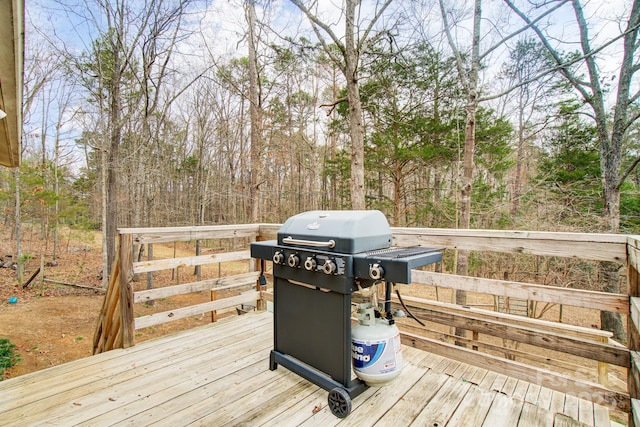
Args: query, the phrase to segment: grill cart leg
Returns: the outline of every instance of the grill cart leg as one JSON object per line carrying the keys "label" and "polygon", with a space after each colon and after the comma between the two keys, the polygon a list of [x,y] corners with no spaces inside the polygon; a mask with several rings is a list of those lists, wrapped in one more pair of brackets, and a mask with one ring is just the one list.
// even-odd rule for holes
{"label": "grill cart leg", "polygon": [[328,405],[331,411],[335,416],[339,418],[343,418],[347,417],[350,413],[352,408],[352,402],[350,397],[347,391],[339,387],[336,387],[329,392],[328,397]]}

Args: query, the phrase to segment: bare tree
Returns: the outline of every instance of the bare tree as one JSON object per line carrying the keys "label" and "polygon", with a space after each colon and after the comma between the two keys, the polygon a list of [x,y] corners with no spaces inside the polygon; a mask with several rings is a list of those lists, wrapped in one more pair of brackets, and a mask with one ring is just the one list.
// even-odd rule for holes
{"label": "bare tree", "polygon": [[[481,40],[482,0],[475,0],[473,12],[472,40],[469,55],[464,55],[453,37],[452,28],[449,22],[449,13],[445,7],[444,0],[439,0],[440,9],[443,22],[444,32],[455,59],[458,75],[466,95],[465,109],[466,115],[464,148],[462,161],[463,165],[460,194],[459,219],[458,228],[471,228],[471,201],[474,167],[474,157],[476,138],[476,117],[479,103],[505,95],[526,82],[519,82],[502,93],[489,96],[481,93],[479,76],[483,61],[486,61],[490,54],[509,40],[520,34],[526,27],[520,28],[509,34],[501,37],[492,45],[481,52],[480,46]],[[468,275],[468,251],[460,250],[458,254],[457,266],[457,275]],[[456,291],[456,304],[466,305],[466,291]],[[558,7],[557,5],[542,15],[545,16]],[[457,330],[457,334],[464,335],[463,330]]]}
{"label": "bare tree", "polygon": [[[446,36],[455,58],[458,75],[466,93],[466,102],[465,106],[466,116],[462,179],[460,195],[460,207],[459,228],[470,228],[471,218],[471,195],[473,180],[476,119],[479,99],[478,94],[479,89],[478,85],[480,68],[480,28],[482,13],[482,0],[475,0],[473,18],[472,44],[471,49],[470,66],[465,66],[462,55],[453,38],[443,0],[439,1]],[[457,275],[468,275],[468,262],[469,252],[461,249],[458,253],[457,266]],[[465,305],[467,298],[466,291],[458,290],[455,295],[456,304]],[[456,335],[464,337],[467,331],[457,328]]]}
{"label": "bare tree", "polygon": [[257,60],[257,52],[258,36],[256,32],[257,28],[257,20],[254,0],[248,0],[245,4],[245,12],[248,25],[249,69],[249,101],[250,121],[251,125],[250,132],[251,143],[250,152],[251,163],[250,168],[250,189],[249,193],[250,207],[250,222],[259,222],[259,194],[262,148],[262,101]]}
{"label": "bare tree", "polygon": [[[359,92],[359,63],[361,54],[366,50],[375,38],[371,36],[373,27],[393,0],[387,0],[376,4],[376,12],[369,22],[364,31],[360,32],[360,23],[356,22],[356,9],[361,3],[357,0],[346,0],[344,4],[345,22],[345,32],[344,41],[331,29],[330,25],[320,20],[302,0],[291,0],[308,18],[315,33],[329,58],[337,65],[346,79],[347,91],[347,101],[349,105],[349,128],[352,146],[351,163],[351,180],[350,184],[352,209],[366,209],[364,173],[364,131],[362,113],[362,105]],[[322,32],[329,37],[338,49],[339,55],[324,39]],[[318,2],[313,2],[316,8]],[[336,103],[345,100],[335,100]]]}
{"label": "bare tree", "polygon": [[[516,7],[512,1],[505,0],[506,4],[534,31],[553,58],[558,70],[592,110],[591,116],[595,122],[600,151],[600,162],[603,184],[603,218],[606,224],[603,230],[615,233],[620,231],[620,188],[632,169],[622,172],[621,168],[622,150],[624,137],[633,123],[640,119],[640,115],[636,113],[629,116],[629,107],[640,98],[640,88],[636,88],[636,93],[630,93],[634,75],[640,68],[638,34],[640,30],[640,0],[633,0],[625,26],[621,34],[605,42],[598,48],[591,47],[590,28],[584,14],[583,3],[579,0],[571,0],[576,23],[579,29],[581,57],[577,59],[566,60],[550,41],[550,37],[526,14]],[[609,111],[606,106],[605,89],[598,62],[600,51],[620,39],[623,46],[621,65],[617,78],[617,90],[613,108],[613,118],[609,120]],[[618,265],[614,263],[600,263],[604,290],[610,292],[619,292]],[[617,339],[625,340],[625,334],[620,316],[610,312],[601,312],[602,328],[612,331]],[[576,64],[583,65],[587,73],[586,79],[572,66]],[[634,162],[633,167],[638,163]]]}

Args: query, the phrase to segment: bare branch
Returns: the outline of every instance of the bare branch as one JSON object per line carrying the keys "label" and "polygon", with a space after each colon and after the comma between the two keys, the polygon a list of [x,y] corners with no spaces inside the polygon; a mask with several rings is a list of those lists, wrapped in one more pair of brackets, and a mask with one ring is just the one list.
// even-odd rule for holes
{"label": "bare branch", "polygon": [[391,4],[393,0],[387,0],[376,14],[369,24],[367,28],[358,42],[358,50],[361,51],[364,46],[373,27],[378,20],[389,5]]}
{"label": "bare branch", "polygon": [[502,45],[507,41],[530,28],[531,26],[558,9],[570,0],[562,0],[559,4],[552,8],[548,10],[535,19],[530,22],[532,23],[525,26],[503,38],[497,43],[489,48],[480,56],[480,60],[482,60],[489,54],[496,49]]}
{"label": "bare branch", "polygon": [[460,79],[463,85],[468,92],[470,89],[468,80],[464,72],[464,67],[462,58],[460,53],[456,46],[451,33],[448,20],[446,11],[444,5],[443,0],[439,0],[440,9],[443,20],[443,24],[446,36],[449,44],[454,54],[456,65]]}
{"label": "bare branch", "polygon": [[623,132],[626,132],[636,120],[640,119],[640,111],[632,115],[627,121],[623,129]]}
{"label": "bare branch", "polygon": [[328,25],[319,20],[319,18],[312,13],[303,3],[301,0],[290,0],[293,4],[299,8],[308,18],[312,23],[312,27],[326,51],[329,56],[334,60],[336,59],[335,55],[332,55],[330,50],[324,39],[320,34],[318,27],[325,31],[336,45],[343,55],[346,55],[346,49],[344,45],[341,41]]}
{"label": "bare branch", "polygon": [[318,105],[321,107],[331,107],[327,113],[327,116],[331,115],[331,114],[339,104],[344,102],[348,102],[348,99],[345,97],[338,99],[331,103],[323,104]]}
{"label": "bare branch", "polygon": [[619,183],[617,184],[616,189],[620,191],[621,187],[626,179],[636,167],[640,161],[640,157],[637,157],[634,161],[627,169],[620,179]]}
{"label": "bare branch", "polygon": [[[585,99],[590,99],[590,95],[579,83],[575,76],[564,64],[558,52],[552,47],[547,38],[542,32],[523,12],[519,10],[511,0],[504,0],[507,5],[525,22],[529,25],[532,30],[537,34],[539,39],[547,49],[558,66],[557,68],[583,97]],[[589,54],[593,54],[591,51]]]}

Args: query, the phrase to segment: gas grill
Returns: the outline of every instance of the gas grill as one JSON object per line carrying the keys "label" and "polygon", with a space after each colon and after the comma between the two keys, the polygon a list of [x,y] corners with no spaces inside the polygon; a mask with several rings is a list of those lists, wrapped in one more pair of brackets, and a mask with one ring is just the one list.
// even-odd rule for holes
{"label": "gas grill", "polygon": [[386,285],[385,312],[391,324],[390,303],[392,283],[411,283],[411,269],[441,261],[441,251],[429,248],[391,248],[392,234],[385,216],[379,211],[310,211],[290,217],[277,232],[277,240],[251,243],[251,257],[273,261],[274,293],[274,347],[270,355],[270,369],[274,370],[281,365],[328,391],[330,408],[337,417],[346,417],[351,409],[351,400],[368,388],[365,382],[352,376],[352,346],[351,335],[352,293],[382,282]]}

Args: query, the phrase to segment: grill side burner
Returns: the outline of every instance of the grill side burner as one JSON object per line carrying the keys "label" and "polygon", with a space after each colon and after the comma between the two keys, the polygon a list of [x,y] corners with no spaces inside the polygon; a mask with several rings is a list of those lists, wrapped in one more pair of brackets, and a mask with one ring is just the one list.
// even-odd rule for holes
{"label": "grill side burner", "polygon": [[361,287],[367,287],[379,282],[411,283],[411,269],[440,261],[442,257],[439,251],[427,248],[391,248],[392,234],[385,216],[380,211],[312,211],[296,215],[288,219],[277,233],[277,240],[251,243],[251,257],[273,261],[274,293],[274,347],[270,356],[270,369],[274,370],[281,365],[319,386],[329,391],[329,405],[335,416],[344,417],[350,412],[350,401],[367,388],[364,382],[353,378],[351,364],[351,295]]}

